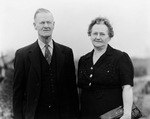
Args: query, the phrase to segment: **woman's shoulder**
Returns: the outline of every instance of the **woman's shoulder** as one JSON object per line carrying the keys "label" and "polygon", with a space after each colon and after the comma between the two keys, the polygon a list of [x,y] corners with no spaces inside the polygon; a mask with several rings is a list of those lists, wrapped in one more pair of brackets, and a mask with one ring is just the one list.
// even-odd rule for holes
{"label": "woman's shoulder", "polygon": [[132,64],[132,61],[129,55],[127,55],[129,54],[125,52],[117,49],[113,49],[113,56],[112,54],[113,58],[111,59],[115,59],[122,67],[124,66],[128,66],[129,68]]}
{"label": "woman's shoulder", "polygon": [[93,51],[93,50],[83,55],[79,58],[79,60],[83,60],[82,61],[92,57]]}
{"label": "woman's shoulder", "polygon": [[129,57],[128,53],[127,53],[124,51],[117,49],[111,47],[111,50],[112,54],[118,57]]}

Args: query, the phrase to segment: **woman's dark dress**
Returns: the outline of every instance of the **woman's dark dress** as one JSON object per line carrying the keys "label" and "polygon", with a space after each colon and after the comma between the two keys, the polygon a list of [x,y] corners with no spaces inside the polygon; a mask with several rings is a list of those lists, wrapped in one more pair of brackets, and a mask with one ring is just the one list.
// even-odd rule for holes
{"label": "woman's dark dress", "polygon": [[122,86],[128,84],[132,86],[133,86],[133,66],[131,61],[128,55],[124,52],[114,49],[109,45],[108,46],[106,52],[99,58],[97,62],[93,65],[93,61],[92,59],[94,50],[91,52],[81,57],[79,61],[78,68],[78,85],[81,90],[82,88],[81,97],[80,95],[81,107],[81,118],[84,119],[98,119],[99,116],[106,112],[119,106],[123,104],[122,95]]}

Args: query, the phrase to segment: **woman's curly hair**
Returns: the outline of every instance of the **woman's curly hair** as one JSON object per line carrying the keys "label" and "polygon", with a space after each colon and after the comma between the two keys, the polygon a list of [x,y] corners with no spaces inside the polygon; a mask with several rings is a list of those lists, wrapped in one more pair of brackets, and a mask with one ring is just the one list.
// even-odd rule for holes
{"label": "woman's curly hair", "polygon": [[109,32],[109,36],[111,39],[114,35],[114,32],[112,27],[108,19],[103,17],[98,17],[93,20],[92,21],[89,26],[88,29],[88,36],[91,36],[92,28],[95,24],[105,24],[108,28]]}

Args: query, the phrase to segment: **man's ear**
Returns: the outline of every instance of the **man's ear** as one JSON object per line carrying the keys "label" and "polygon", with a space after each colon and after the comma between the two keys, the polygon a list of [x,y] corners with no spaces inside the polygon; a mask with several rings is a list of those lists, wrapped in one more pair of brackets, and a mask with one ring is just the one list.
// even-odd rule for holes
{"label": "man's ear", "polygon": [[33,25],[35,29],[36,30],[37,30],[35,21],[33,24]]}
{"label": "man's ear", "polygon": [[55,26],[55,22],[53,22],[53,30]]}
{"label": "man's ear", "polygon": [[55,20],[53,23],[53,27],[55,27]]}

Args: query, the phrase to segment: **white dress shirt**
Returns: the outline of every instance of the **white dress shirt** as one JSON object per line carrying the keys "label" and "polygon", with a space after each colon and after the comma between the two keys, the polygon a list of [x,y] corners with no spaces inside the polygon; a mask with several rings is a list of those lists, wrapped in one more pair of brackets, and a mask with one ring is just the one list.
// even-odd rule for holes
{"label": "white dress shirt", "polygon": [[[38,44],[41,50],[44,57],[45,57],[45,43],[44,43],[38,39]],[[51,54],[52,57],[53,51],[53,40],[52,40],[48,43],[49,47],[48,48]]]}

